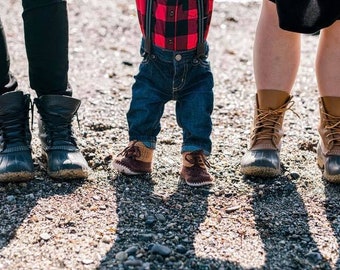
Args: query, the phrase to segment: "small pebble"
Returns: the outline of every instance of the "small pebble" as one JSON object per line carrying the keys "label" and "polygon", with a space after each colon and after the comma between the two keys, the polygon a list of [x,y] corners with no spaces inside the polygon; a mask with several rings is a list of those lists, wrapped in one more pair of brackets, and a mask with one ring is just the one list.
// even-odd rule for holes
{"label": "small pebble", "polygon": [[176,251],[181,254],[185,254],[187,251],[188,250],[184,247],[186,246],[184,246],[180,244],[181,245],[177,245],[176,247]]}
{"label": "small pebble", "polygon": [[118,252],[115,256],[115,259],[118,261],[122,262],[126,260],[128,258],[128,254],[124,251],[120,251],[122,252]]}
{"label": "small pebble", "polygon": [[91,259],[83,259],[82,262],[84,265],[88,265],[93,263],[94,261]]}
{"label": "small pebble", "polygon": [[9,202],[14,202],[15,200],[15,196],[11,195],[10,195],[6,197],[6,200]]}
{"label": "small pebble", "polygon": [[47,233],[42,233],[41,235],[40,233],[40,238],[46,241],[50,239],[51,237],[51,235]]}
{"label": "small pebble", "polygon": [[132,246],[125,250],[125,251],[129,256],[132,255],[136,254],[137,250],[138,252],[138,247],[136,246]]}
{"label": "small pebble", "polygon": [[130,266],[133,267],[142,266],[143,264],[144,263],[140,260],[128,260],[124,262],[125,267],[126,266]]}
{"label": "small pebble", "polygon": [[171,253],[172,252],[171,249],[166,246],[159,244],[153,244],[151,248],[151,252],[154,253],[164,256],[169,256]]}

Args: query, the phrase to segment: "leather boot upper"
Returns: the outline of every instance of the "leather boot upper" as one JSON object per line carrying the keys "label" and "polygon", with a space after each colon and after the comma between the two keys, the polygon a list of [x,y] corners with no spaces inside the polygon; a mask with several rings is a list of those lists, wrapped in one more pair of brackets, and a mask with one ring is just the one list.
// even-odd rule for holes
{"label": "leather boot upper", "polygon": [[152,169],[152,162],[154,149],[149,148],[144,145],[141,141],[131,141],[127,147],[116,157],[113,163],[113,167],[118,170],[118,171],[128,175],[133,175],[151,173]]}
{"label": "leather boot upper", "polygon": [[250,148],[241,159],[241,173],[252,176],[271,177],[275,177],[281,173],[280,160],[279,152],[281,148],[281,139],[283,135],[283,127],[282,129],[284,114],[290,107],[292,97],[287,92],[278,90],[259,90],[256,96],[256,101],[253,125],[250,141]]}
{"label": "leather boot upper", "polygon": [[320,97],[319,100],[320,117],[320,121],[318,129],[320,136],[320,146],[324,155],[340,155],[340,97]]}
{"label": "leather boot upper", "polygon": [[67,179],[80,178],[86,178],[88,174],[88,166],[86,161],[78,148],[75,136],[72,127],[72,121],[77,112],[81,102],[77,99],[68,96],[58,95],[46,95],[35,99],[35,103],[38,109],[40,116],[39,123],[39,135],[41,142],[43,153],[47,160],[47,173],[53,178],[63,178]]}
{"label": "leather boot upper", "polygon": [[253,150],[280,150],[281,146],[281,139],[283,135],[283,131],[282,127],[285,111],[289,109],[288,106],[291,101],[292,97],[286,92],[277,90],[259,90],[256,96],[256,103],[254,119],[253,126],[250,143],[250,149]]}
{"label": "leather boot upper", "polygon": [[31,102],[29,95],[25,95],[20,91],[13,91],[15,92],[10,92],[0,95],[0,181],[22,181],[31,179],[33,176],[34,167],[31,155],[31,149],[30,145],[31,139],[31,135],[29,127],[29,111]]}

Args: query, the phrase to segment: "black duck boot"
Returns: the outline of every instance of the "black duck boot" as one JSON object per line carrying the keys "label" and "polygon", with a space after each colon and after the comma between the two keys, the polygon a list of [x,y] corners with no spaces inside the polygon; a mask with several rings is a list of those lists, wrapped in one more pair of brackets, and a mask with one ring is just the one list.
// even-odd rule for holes
{"label": "black duck boot", "polygon": [[31,101],[29,95],[25,95],[20,91],[14,91],[0,95],[0,182],[25,181],[32,179],[34,176],[34,168],[31,153],[31,149],[30,145],[31,139],[31,134],[29,128],[29,113]]}
{"label": "black duck boot", "polygon": [[39,135],[42,146],[42,154],[47,162],[47,172],[50,177],[56,179],[81,179],[87,177],[89,168],[87,163],[82,154],[77,146],[76,139],[73,133],[72,126],[72,119],[76,114],[81,102],[77,99],[68,96],[60,95],[45,95],[35,99],[35,103],[37,107],[40,117],[38,124],[39,126]]}

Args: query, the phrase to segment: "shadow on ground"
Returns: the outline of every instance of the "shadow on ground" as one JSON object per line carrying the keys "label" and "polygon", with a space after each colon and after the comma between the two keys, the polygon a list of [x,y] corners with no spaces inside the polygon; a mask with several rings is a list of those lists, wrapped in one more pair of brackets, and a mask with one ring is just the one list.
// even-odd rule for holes
{"label": "shadow on ground", "polygon": [[37,177],[37,178],[26,183],[0,183],[0,199],[1,203],[0,208],[0,250],[7,246],[10,241],[15,237],[17,230],[25,218],[27,218],[40,199],[58,195],[64,196],[72,193],[83,185],[84,180],[80,180],[64,182],[60,182],[54,181],[45,177]]}
{"label": "shadow on ground", "polygon": [[[154,193],[154,183],[150,177],[144,179],[135,177],[129,178],[119,174],[112,182],[116,191],[119,222],[117,229],[117,240],[110,250],[102,260],[99,269],[243,269],[238,263],[211,258],[202,258],[195,255],[194,240],[199,231],[200,224],[205,220],[207,212],[207,199],[209,195],[213,196],[208,189],[195,189],[189,188],[183,184],[179,184],[177,190],[169,197],[163,197]],[[272,181],[264,180],[244,179],[254,190],[252,202],[255,217],[256,227],[264,245],[265,263],[260,269],[331,269],[329,263],[321,254],[310,232],[308,221],[308,213],[294,183],[285,177],[281,177]],[[326,204],[327,211],[338,240],[339,238],[339,213],[334,210],[334,202],[330,199]],[[338,188],[327,186],[326,193],[338,192]]]}
{"label": "shadow on ground", "polygon": [[[117,241],[101,262],[99,269],[200,269],[242,269],[240,266],[232,262],[197,257],[195,254],[194,241],[196,235],[199,231],[200,224],[205,220],[207,212],[207,198],[210,193],[209,189],[203,188],[190,188],[180,182],[178,189],[168,197],[163,197],[154,193],[154,186],[155,184],[151,178],[143,179],[135,177],[129,178],[119,174],[112,182],[116,190],[119,223],[117,228],[118,236]],[[124,250],[130,256],[127,260],[119,262],[117,254]],[[130,206],[133,204],[139,206],[138,208]]]}
{"label": "shadow on ground", "polygon": [[[325,186],[325,193],[326,197],[325,206],[327,217],[328,220],[333,230],[334,235],[337,240],[338,247],[340,247],[340,213],[339,202],[340,186],[335,184],[326,183]],[[339,255],[335,265],[335,269],[340,269],[340,258]],[[338,254],[340,254],[340,250],[339,249]]]}
{"label": "shadow on ground", "polygon": [[294,183],[286,177],[280,177],[271,181],[267,180],[247,181],[254,189],[253,198],[253,206],[256,224],[256,228],[260,234],[265,249],[266,259],[263,269],[332,269],[327,261],[321,254],[316,243],[311,235],[308,223],[308,215],[302,199]]}

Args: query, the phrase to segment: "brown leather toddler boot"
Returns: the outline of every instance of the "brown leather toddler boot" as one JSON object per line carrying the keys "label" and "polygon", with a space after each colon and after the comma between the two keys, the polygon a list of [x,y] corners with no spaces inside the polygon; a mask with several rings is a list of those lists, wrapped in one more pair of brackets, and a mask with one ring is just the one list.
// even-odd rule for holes
{"label": "brown leather toddler boot", "polygon": [[336,183],[340,183],[340,97],[320,97],[319,100],[320,118],[320,122],[318,130],[320,135],[320,138],[317,149],[317,163],[319,167],[323,170],[323,176],[327,181]]}
{"label": "brown leather toddler boot", "polygon": [[291,104],[292,97],[286,92],[278,90],[259,90],[256,96],[256,103],[255,112],[252,131],[250,139],[250,147],[241,160],[241,173],[249,176],[274,177],[281,174],[280,159],[281,139],[283,135],[283,131],[282,126],[285,112],[289,109],[288,105]]}
{"label": "brown leather toddler boot", "polygon": [[197,187],[202,186],[209,185],[213,184],[213,178],[207,170],[210,166],[205,156],[201,150],[200,151],[186,152],[182,153],[182,157],[183,163],[182,168],[180,174],[181,178],[190,186]]}
{"label": "brown leather toddler boot", "polygon": [[119,172],[123,173],[127,175],[137,175],[151,173],[152,169],[152,163],[153,153],[154,149],[149,148],[145,146],[142,142],[138,141],[131,141],[127,147],[119,154],[113,162],[113,167]]}

